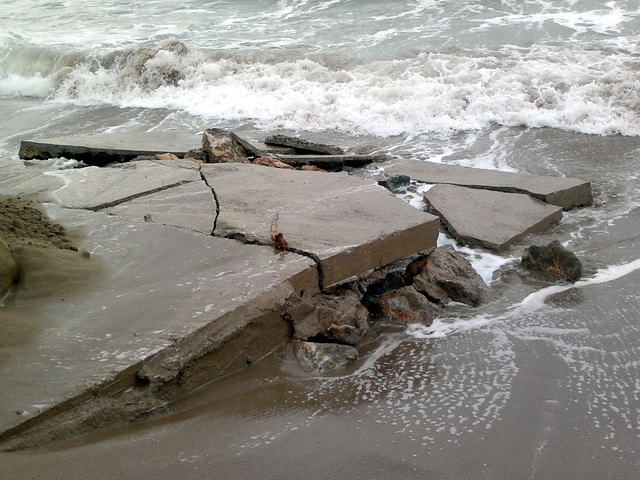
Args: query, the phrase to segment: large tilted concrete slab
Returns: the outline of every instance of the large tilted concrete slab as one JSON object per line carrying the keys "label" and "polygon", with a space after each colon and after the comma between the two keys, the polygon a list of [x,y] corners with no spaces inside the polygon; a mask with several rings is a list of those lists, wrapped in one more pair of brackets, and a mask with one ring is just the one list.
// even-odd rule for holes
{"label": "large tilted concrete slab", "polygon": [[543,202],[528,195],[507,193],[448,185],[435,185],[423,196],[429,210],[440,216],[445,227],[460,243],[496,250],[501,250],[518,241],[528,233],[541,232],[560,221],[563,208]]}
{"label": "large tilted concrete slab", "polygon": [[168,163],[162,164],[152,161],[140,161],[123,164],[119,164],[108,168],[92,167],[77,169],[52,171],[45,174],[62,180],[63,186],[53,191],[50,196],[52,201],[66,207],[98,210],[116,205],[135,198],[178,186],[189,182],[200,181],[201,177],[197,169],[181,168],[177,161],[175,166]]}
{"label": "large tilted concrete slab", "polygon": [[83,161],[88,164],[101,166],[111,162],[128,161],[140,155],[151,155],[165,153],[171,153],[182,158],[189,150],[201,147],[201,135],[188,135],[183,133],[163,132],[143,132],[139,133],[110,133],[98,135],[22,140],[19,152],[20,159],[44,159],[60,157],[71,158]]}
{"label": "large tilted concrete slab", "polygon": [[244,365],[250,355],[254,361],[288,337],[288,324],[280,315],[281,305],[291,293],[317,290],[318,279],[314,262],[303,256],[254,245],[107,214],[49,206],[47,214],[83,239],[78,247],[91,252],[91,259],[102,273],[83,291],[69,291],[41,298],[17,298],[0,312],[0,442],[38,423],[57,416],[115,385],[135,385],[135,375],[148,368],[148,375],[179,375],[182,368],[190,368],[200,355],[222,353],[203,376],[203,381],[210,381]]}
{"label": "large tilted concrete slab", "polygon": [[565,209],[592,204],[592,196],[590,183],[582,180],[564,177],[555,177],[531,175],[434,163],[416,160],[402,159],[395,159],[378,165],[388,175],[406,175],[414,180],[427,183],[457,185],[481,189],[487,189],[511,193],[525,193],[551,204],[560,206]]}
{"label": "large tilted concrete slab", "polygon": [[417,210],[392,195],[372,180],[365,180],[343,174],[274,169],[262,166],[238,164],[210,164],[202,166],[202,172],[216,194],[220,210],[215,234],[266,244],[272,244],[271,234],[274,215],[278,215],[276,230],[283,234],[290,248],[311,256],[319,262],[325,288],[354,276],[435,246],[439,223],[436,217]]}

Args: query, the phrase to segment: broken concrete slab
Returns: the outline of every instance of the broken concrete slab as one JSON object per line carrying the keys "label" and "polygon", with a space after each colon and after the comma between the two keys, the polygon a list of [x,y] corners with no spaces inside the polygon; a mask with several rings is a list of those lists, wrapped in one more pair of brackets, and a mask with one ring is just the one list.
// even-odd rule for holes
{"label": "broken concrete slab", "polygon": [[182,158],[189,150],[199,147],[201,140],[200,135],[187,135],[183,133],[163,132],[141,132],[137,133],[112,133],[88,136],[64,137],[27,140],[22,141],[19,152],[20,158],[28,160],[33,159],[44,159],[62,157],[81,160],[87,164],[101,166],[114,162],[122,162],[129,161],[138,156],[170,153]]}
{"label": "broken concrete slab", "polygon": [[217,206],[212,190],[201,181],[185,184],[140,197],[130,201],[105,209],[106,213],[140,219],[149,222],[158,223],[196,231],[206,234],[212,233],[217,215]]}
{"label": "broken concrete slab", "polygon": [[294,167],[299,168],[308,165],[312,165],[330,171],[342,171],[345,167],[356,168],[360,168],[380,160],[383,157],[368,155],[277,155],[280,160]]}
{"label": "broken concrete slab", "polygon": [[345,153],[344,149],[336,146],[311,142],[300,138],[283,135],[274,135],[266,137],[264,143],[268,145],[293,148],[297,153],[304,154],[340,155],[346,154]]}
{"label": "broken concrete slab", "polygon": [[565,209],[592,204],[592,196],[590,183],[582,180],[565,177],[555,177],[528,175],[517,173],[442,164],[416,160],[402,159],[396,159],[377,165],[384,172],[371,172],[374,178],[378,175],[406,175],[417,181],[436,184],[447,184],[512,193],[522,193],[530,195],[551,204],[560,206]]}
{"label": "broken concrete slab", "polygon": [[[243,244],[234,241],[102,213],[49,206],[47,212],[52,219],[83,238],[77,247],[91,252],[91,257],[105,272],[91,284],[90,294],[75,291],[23,301],[19,295],[3,309],[0,333],[0,442],[14,442],[16,435],[39,428],[46,420],[48,427],[40,433],[49,440],[57,435],[68,435],[115,420],[112,414],[98,417],[81,426],[66,417],[66,425],[56,425],[54,420],[72,409],[89,408],[93,402],[104,402],[102,395],[131,395],[169,381],[182,392],[218,378],[245,365],[249,354],[254,361],[288,338],[290,325],[281,316],[280,308],[290,295],[317,291],[318,280],[315,264],[306,257],[287,252],[276,252],[270,247]],[[163,402],[175,398],[176,389],[159,393]],[[134,403],[126,405],[148,411],[149,405]],[[88,417],[72,417],[77,422]]]}
{"label": "broken concrete slab", "polygon": [[0,191],[3,195],[24,196],[41,201],[52,201],[51,192],[64,187],[64,183],[63,179],[50,175],[45,175],[46,172],[55,171],[53,167],[47,164],[37,165],[25,165],[22,161],[18,161],[4,158],[0,158],[0,170],[3,172],[0,176]]}
{"label": "broken concrete slab", "polygon": [[438,233],[438,221],[436,217],[417,210],[395,197],[372,180],[365,180],[343,174],[265,168],[260,166],[239,164],[207,164],[202,166],[202,172],[209,186],[215,191],[220,210],[215,234],[267,245],[272,245],[272,225],[274,214],[278,215],[276,229],[283,235],[292,251],[302,252],[319,262],[324,288],[345,281],[356,275],[434,247]]}
{"label": "broken concrete slab", "polygon": [[152,161],[137,161],[129,163],[118,164],[108,168],[90,167],[80,169],[51,171],[45,172],[45,176],[57,177],[63,181],[63,186],[52,192],[51,197],[54,202],[65,207],[98,210],[114,206],[139,197],[150,194],[190,182],[201,180],[199,169],[190,167],[182,168],[177,161],[167,161],[163,163]]}
{"label": "broken concrete slab", "polygon": [[446,229],[461,243],[473,246],[478,246],[494,250],[501,250],[518,241],[528,233],[540,232],[559,222],[562,216],[562,208],[549,204],[525,194],[507,193],[442,184],[433,187],[423,196],[429,211],[439,216]]}

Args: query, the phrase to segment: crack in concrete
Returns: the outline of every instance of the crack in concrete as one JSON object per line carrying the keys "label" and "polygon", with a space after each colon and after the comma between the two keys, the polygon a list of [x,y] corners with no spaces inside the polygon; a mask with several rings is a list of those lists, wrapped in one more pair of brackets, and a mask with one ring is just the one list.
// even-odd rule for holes
{"label": "crack in concrete", "polygon": [[119,205],[123,203],[156,193],[162,191],[166,190],[186,184],[193,182],[195,180],[183,180],[172,184],[166,185],[142,192],[141,192],[124,197],[120,198],[120,199],[90,207],[84,207],[78,208],[96,212],[101,210]]}
{"label": "crack in concrete", "polygon": [[[324,293],[324,273],[322,263],[320,259],[316,254],[292,247],[288,246],[286,249],[278,251],[286,251],[310,258],[316,265],[318,276],[318,286],[320,291]],[[228,232],[223,235],[218,235],[218,237],[230,239],[249,245],[255,245],[271,247],[275,248],[273,242],[268,242],[262,241],[252,235],[248,236],[241,232]]]}
{"label": "crack in concrete", "polygon": [[214,198],[216,210],[212,231],[209,235],[214,236],[217,227],[217,223],[220,212],[220,203],[214,188],[207,181],[206,177],[202,171],[201,165],[199,165],[198,168],[199,173],[202,180],[205,184],[211,191]]}

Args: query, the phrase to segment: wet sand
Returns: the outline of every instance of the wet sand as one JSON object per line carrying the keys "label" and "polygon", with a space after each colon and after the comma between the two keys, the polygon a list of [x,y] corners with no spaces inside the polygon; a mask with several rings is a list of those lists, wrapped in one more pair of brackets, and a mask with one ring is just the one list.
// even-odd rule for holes
{"label": "wet sand", "polygon": [[[568,243],[585,264],[585,278],[601,279],[550,296],[538,307],[522,300],[550,285],[517,269],[515,262],[506,266],[489,303],[476,310],[458,309],[430,330],[409,335],[399,330],[384,333],[373,350],[351,371],[332,377],[309,377],[299,371],[283,349],[240,372],[175,403],[166,414],[134,426],[121,426],[30,451],[0,454],[4,475],[13,479],[134,478],[138,479],[263,478],[298,478],[339,479],[360,476],[376,479],[632,479],[640,475],[640,407],[637,358],[640,351],[640,271],[634,268],[640,249],[640,194],[634,172],[640,171],[640,140],[621,137],[592,137],[554,131],[508,129],[502,135],[515,169],[541,174],[555,169],[566,175],[593,180],[596,191],[595,206],[567,213],[562,224],[546,234],[529,237],[527,243],[545,243],[556,238]],[[506,255],[518,258],[522,247],[514,247]]]}

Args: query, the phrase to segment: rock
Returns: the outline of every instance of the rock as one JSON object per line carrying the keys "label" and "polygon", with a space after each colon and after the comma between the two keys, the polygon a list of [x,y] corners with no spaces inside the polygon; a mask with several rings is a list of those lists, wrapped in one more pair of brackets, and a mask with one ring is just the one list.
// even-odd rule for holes
{"label": "rock", "polygon": [[14,258],[11,250],[7,243],[0,237],[0,300],[3,298],[9,289],[15,282],[18,276],[18,266]]}
{"label": "rock", "polygon": [[264,143],[268,145],[273,145],[293,148],[301,153],[336,155],[341,155],[345,153],[343,149],[335,146],[311,142],[299,138],[282,135],[274,135],[266,138]]}
{"label": "rock", "polygon": [[523,267],[529,270],[537,272],[553,279],[563,279],[574,282],[580,279],[583,269],[582,265],[576,255],[564,248],[559,241],[555,240],[544,246],[539,246],[533,245],[525,249],[521,261]]}
{"label": "rock", "polygon": [[260,165],[274,168],[289,169],[293,170],[293,167],[285,163],[274,157],[262,156],[251,162],[256,165]]}
{"label": "rock", "polygon": [[306,171],[311,171],[322,172],[327,173],[328,171],[314,165],[304,165],[299,169]]}
{"label": "rock", "polygon": [[154,155],[155,158],[159,160],[176,161],[180,161],[180,158],[179,158],[175,155],[171,153],[161,153],[163,154],[158,154]]}
{"label": "rock", "polygon": [[357,349],[351,346],[331,343],[318,343],[299,341],[293,341],[295,350],[296,357],[304,371],[311,373],[320,373],[335,369],[342,368],[357,360],[359,356]]}
{"label": "rock", "polygon": [[406,286],[386,293],[380,296],[377,300],[377,304],[382,321],[394,324],[404,325],[414,323],[418,323],[430,326],[437,311],[437,307],[426,299],[426,297],[420,293],[412,286]]}
{"label": "rock", "polygon": [[407,189],[410,184],[410,177],[405,175],[394,175],[383,179],[378,181],[378,184],[386,188],[390,191],[395,194],[400,193],[406,193]]}
{"label": "rock", "polygon": [[449,247],[437,249],[432,252],[426,257],[421,258],[408,265],[405,279],[411,278],[415,289],[427,297],[439,303],[448,303],[449,299],[472,306],[476,306],[480,304],[487,288],[486,284],[463,255]]}
{"label": "rock", "polygon": [[185,155],[183,159],[183,160],[190,161],[194,161],[198,163],[204,163],[206,159],[206,155],[203,149],[201,148],[196,148],[188,151]]}
{"label": "rock", "polygon": [[245,150],[232,133],[218,129],[209,129],[204,132],[202,140],[202,147],[207,159],[207,163],[249,163]]}
{"label": "rock", "polygon": [[340,296],[323,295],[316,300],[311,312],[298,321],[293,322],[294,333],[293,338],[301,340],[321,340],[353,345],[357,345],[369,330],[369,312],[360,302],[359,298],[353,293]]}
{"label": "rock", "polygon": [[443,184],[432,186],[424,196],[429,212],[439,215],[444,226],[458,242],[473,246],[477,246],[499,251],[520,240],[527,234],[543,231],[560,221],[562,214],[562,207],[551,205],[525,194],[506,193],[488,190],[469,188]]}

